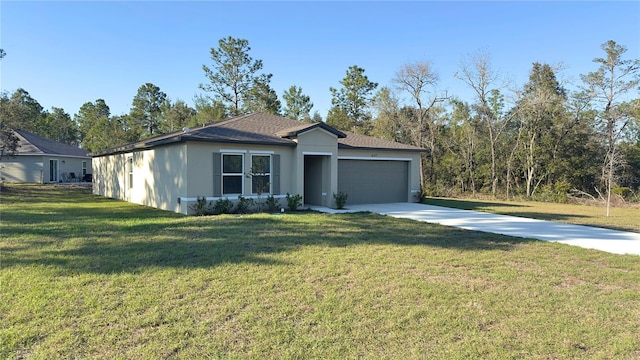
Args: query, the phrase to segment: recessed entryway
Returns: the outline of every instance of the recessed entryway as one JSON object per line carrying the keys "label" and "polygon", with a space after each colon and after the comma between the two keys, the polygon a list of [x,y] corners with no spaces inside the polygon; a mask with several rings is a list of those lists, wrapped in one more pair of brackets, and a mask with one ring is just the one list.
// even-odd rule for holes
{"label": "recessed entryway", "polygon": [[330,158],[329,156],[319,155],[304,155],[304,200],[305,204],[314,205],[329,205],[325,204],[327,182],[326,177],[329,170],[328,166]]}

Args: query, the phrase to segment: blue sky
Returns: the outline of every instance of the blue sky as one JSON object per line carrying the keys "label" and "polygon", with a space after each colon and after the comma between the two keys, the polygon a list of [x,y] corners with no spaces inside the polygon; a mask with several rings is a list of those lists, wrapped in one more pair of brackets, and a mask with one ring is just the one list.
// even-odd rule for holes
{"label": "blue sky", "polygon": [[562,63],[565,69],[558,76],[568,81],[570,88],[579,83],[579,75],[597,69],[592,59],[603,55],[600,45],[611,38],[628,49],[626,58],[640,58],[640,1],[607,2],[508,2],[418,1],[404,2],[219,2],[209,1],[187,2],[27,2],[1,1],[0,6],[0,46],[8,54],[0,63],[1,90],[10,92],[23,87],[45,108],[60,107],[73,116],[83,103],[101,98],[110,106],[112,114],[128,113],[134,96],[141,85],[151,81],[174,100],[181,99],[192,105],[193,96],[202,92],[197,86],[207,81],[202,70],[202,64],[210,65],[210,49],[217,46],[219,39],[230,36],[249,40],[252,58],[263,60],[265,73],[273,73],[272,86],[280,96],[291,85],[299,85],[315,104],[314,109],[324,117],[331,105],[330,87],[338,87],[349,65],[357,65],[365,69],[365,74],[380,86],[392,86],[391,79],[402,64],[429,60],[440,76],[438,89],[472,102],[470,89],[453,75],[464,57],[483,49],[491,55],[493,68],[514,85],[521,86],[527,81],[531,64],[536,61],[554,65]]}

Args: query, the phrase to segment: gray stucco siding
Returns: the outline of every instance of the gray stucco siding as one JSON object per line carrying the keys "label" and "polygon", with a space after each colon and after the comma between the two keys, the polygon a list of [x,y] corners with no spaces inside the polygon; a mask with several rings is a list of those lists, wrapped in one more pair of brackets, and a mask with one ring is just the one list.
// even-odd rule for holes
{"label": "gray stucco siding", "polygon": [[7,156],[6,154],[0,163],[0,176],[3,182],[14,182],[18,183],[22,182],[31,183],[43,183],[43,159],[42,155],[36,156]]}

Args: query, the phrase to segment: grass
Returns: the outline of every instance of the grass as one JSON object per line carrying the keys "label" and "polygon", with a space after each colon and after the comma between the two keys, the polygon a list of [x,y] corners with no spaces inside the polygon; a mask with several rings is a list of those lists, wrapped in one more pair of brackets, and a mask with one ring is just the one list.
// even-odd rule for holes
{"label": "grass", "polygon": [[2,233],[0,244],[0,358],[17,359],[87,358],[106,359],[155,358],[176,359],[207,358],[252,359],[279,358],[290,359],[336,358],[559,359],[592,358],[637,359],[640,355],[640,256],[616,255],[577,247],[455,229],[364,213],[336,215],[311,213],[263,214],[239,216],[187,217],[91,195],[87,190],[34,186],[12,186],[1,195]]}
{"label": "grass", "polygon": [[604,206],[600,206],[577,204],[565,204],[529,201],[478,200],[468,199],[434,198],[425,198],[424,203],[432,205],[493,213],[525,217],[545,220],[600,227],[635,232],[640,232],[640,207],[636,206],[618,207],[612,207],[610,216],[606,217],[606,210]]}

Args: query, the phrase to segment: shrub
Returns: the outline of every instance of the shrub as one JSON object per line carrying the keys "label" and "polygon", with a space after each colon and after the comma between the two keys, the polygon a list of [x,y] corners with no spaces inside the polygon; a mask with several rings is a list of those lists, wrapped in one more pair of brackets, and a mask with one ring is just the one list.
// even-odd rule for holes
{"label": "shrub", "polygon": [[209,204],[204,196],[202,197],[198,196],[195,204],[190,205],[190,209],[193,211],[196,216],[203,216],[209,214]]}
{"label": "shrub", "polygon": [[265,203],[266,207],[267,205],[267,210],[270,212],[277,212],[280,207],[280,205],[279,200],[274,197],[273,195],[270,195],[266,198]]}
{"label": "shrub", "polygon": [[335,201],[337,209],[343,209],[345,204],[346,204],[348,196],[348,194],[340,192],[339,193],[335,194],[337,193],[332,194]]}
{"label": "shrub", "polygon": [[232,201],[227,198],[222,199],[222,198],[216,201],[213,206],[213,210],[215,214],[227,214],[232,212],[234,206]]}
{"label": "shrub", "polygon": [[624,199],[626,199],[630,198],[633,193],[632,189],[629,187],[625,187],[617,186],[612,188],[612,193],[619,196]]}
{"label": "shrub", "polygon": [[532,197],[534,200],[548,202],[562,203],[566,203],[568,199],[568,193],[571,187],[570,183],[561,179],[553,184],[549,184],[539,187],[536,191]]}
{"label": "shrub", "polygon": [[288,193],[287,192],[286,197],[288,208],[291,211],[296,211],[302,204],[302,196],[298,194],[297,193],[294,197]]}
{"label": "shrub", "polygon": [[250,207],[256,203],[253,199],[246,198],[239,194],[238,198],[238,202],[236,206],[236,212],[240,214],[244,214],[247,213]]}

